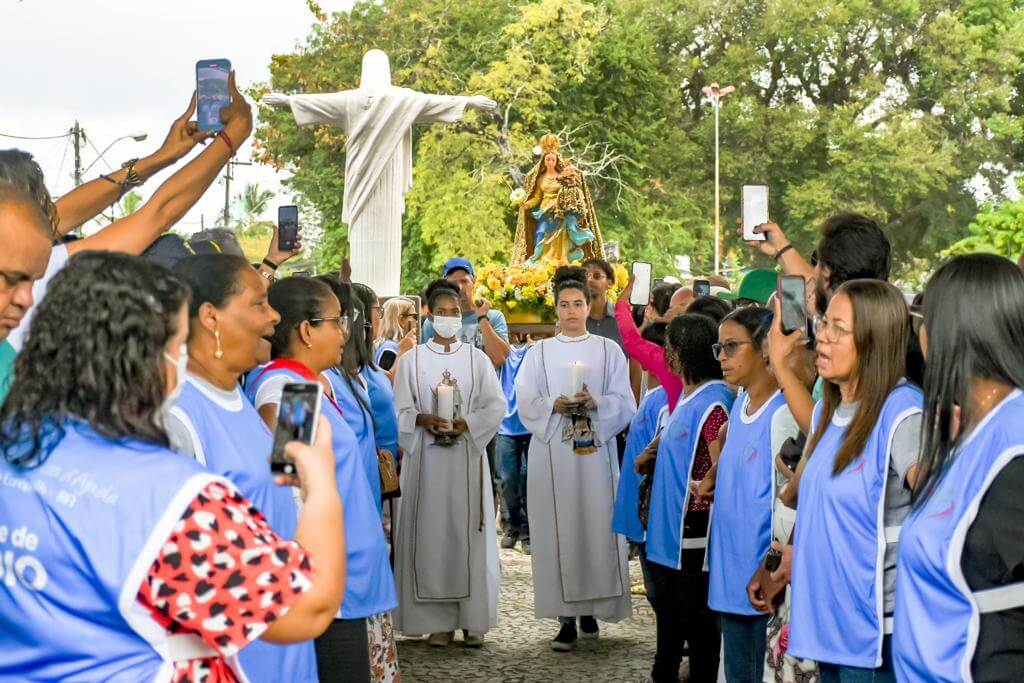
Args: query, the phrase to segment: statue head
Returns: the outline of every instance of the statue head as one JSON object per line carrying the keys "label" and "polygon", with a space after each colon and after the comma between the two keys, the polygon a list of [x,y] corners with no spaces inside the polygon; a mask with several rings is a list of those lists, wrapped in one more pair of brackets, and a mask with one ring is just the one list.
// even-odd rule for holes
{"label": "statue head", "polygon": [[560,149],[561,145],[557,136],[551,133],[548,133],[540,138],[539,142],[539,146],[542,152],[546,155],[550,153],[557,153]]}
{"label": "statue head", "polygon": [[553,152],[549,152],[544,155],[543,159],[543,163],[547,172],[552,173],[558,170],[560,165],[560,160],[558,154]]}
{"label": "statue head", "polygon": [[362,62],[362,70],[359,84],[359,88],[372,94],[381,92],[392,85],[389,59],[386,53],[378,49],[371,49],[365,53]]}

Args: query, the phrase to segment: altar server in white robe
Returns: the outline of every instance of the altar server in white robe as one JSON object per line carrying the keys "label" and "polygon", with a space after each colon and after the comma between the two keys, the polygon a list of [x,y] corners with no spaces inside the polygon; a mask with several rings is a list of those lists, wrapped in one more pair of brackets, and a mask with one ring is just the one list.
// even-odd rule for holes
{"label": "altar server in white robe", "polygon": [[426,296],[435,337],[402,357],[398,363],[394,391],[399,424],[399,441],[405,453],[401,475],[402,492],[396,526],[395,572],[400,604],[394,615],[396,630],[406,635],[427,635],[430,646],[443,647],[452,641],[455,631],[461,628],[466,647],[481,647],[486,632],[497,626],[497,603],[500,577],[493,502],[486,446],[494,437],[505,415],[506,401],[491,362],[483,352],[457,339],[462,322],[458,289],[443,279],[429,285]]}
{"label": "altar server in white robe", "polygon": [[598,637],[597,619],[614,623],[632,614],[626,539],[612,531],[611,521],[619,471],[615,436],[626,427],[637,409],[630,387],[627,362],[619,347],[612,341],[586,332],[590,295],[582,268],[560,267],[555,276],[555,302],[560,334],[535,344],[525,358],[515,383],[520,417],[532,434],[528,460],[527,491],[536,618],[560,618],[561,630],[550,646],[557,651],[573,650],[580,631],[585,639]]}

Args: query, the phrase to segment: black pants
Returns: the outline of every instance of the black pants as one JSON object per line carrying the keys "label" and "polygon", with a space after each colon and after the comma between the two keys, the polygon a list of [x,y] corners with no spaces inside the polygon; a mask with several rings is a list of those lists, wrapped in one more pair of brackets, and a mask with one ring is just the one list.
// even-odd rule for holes
{"label": "black pants", "polygon": [[[683,642],[689,643],[690,683],[713,683],[717,681],[720,658],[721,639],[717,615],[707,606],[709,575],[703,571],[704,549],[692,549],[681,552],[681,571],[644,559],[648,588],[648,597],[656,616],[656,653],[651,675],[654,683],[676,683],[683,654]],[[689,513],[687,518],[695,517],[701,513]]]}
{"label": "black pants", "polygon": [[320,683],[370,683],[371,679],[368,636],[366,619],[335,619],[325,632],[314,641]]}

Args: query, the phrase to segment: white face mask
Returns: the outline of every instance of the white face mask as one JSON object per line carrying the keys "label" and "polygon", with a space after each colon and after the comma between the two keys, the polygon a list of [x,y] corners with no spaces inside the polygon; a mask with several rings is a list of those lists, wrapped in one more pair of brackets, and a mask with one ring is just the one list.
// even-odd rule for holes
{"label": "white face mask", "polygon": [[463,328],[462,317],[457,317],[435,316],[433,322],[434,329],[438,336],[444,339],[455,338]]}
{"label": "white face mask", "polygon": [[174,387],[167,396],[164,403],[165,407],[169,407],[180,395],[184,387],[185,377],[189,356],[186,344],[182,344],[180,348],[179,354],[176,359],[165,351],[163,356],[175,366],[176,381]]}

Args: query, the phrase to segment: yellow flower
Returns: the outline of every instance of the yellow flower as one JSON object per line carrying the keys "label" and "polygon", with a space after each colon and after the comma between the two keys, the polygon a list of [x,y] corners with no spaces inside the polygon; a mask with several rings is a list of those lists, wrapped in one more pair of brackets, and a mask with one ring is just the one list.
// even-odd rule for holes
{"label": "yellow flower", "polygon": [[517,306],[517,302],[514,300],[512,300],[508,302],[507,301],[506,306],[509,311],[514,310]]}
{"label": "yellow flower", "polygon": [[501,282],[497,276],[493,275],[488,277],[486,282],[488,287],[492,290],[498,290],[501,286]]}

